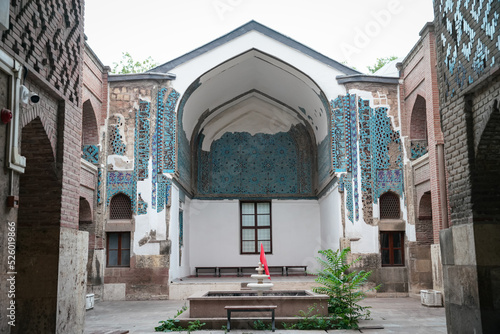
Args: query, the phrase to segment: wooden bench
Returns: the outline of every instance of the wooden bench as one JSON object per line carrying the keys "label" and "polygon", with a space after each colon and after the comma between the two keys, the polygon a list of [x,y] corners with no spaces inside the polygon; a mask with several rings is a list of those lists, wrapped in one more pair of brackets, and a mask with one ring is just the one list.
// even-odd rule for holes
{"label": "wooden bench", "polygon": [[212,272],[213,270],[214,275],[212,276],[217,276],[217,267],[195,267],[196,273],[196,277],[198,277],[199,273],[200,270],[205,271],[205,270],[208,271]]}
{"label": "wooden bench", "polygon": [[[244,273],[255,274],[257,273],[256,268],[257,267],[240,267],[240,276],[244,276]],[[270,274],[279,272],[282,275],[280,276],[284,276],[284,267],[282,266],[268,266]]]}
{"label": "wooden bench", "polygon": [[226,271],[233,272],[238,276],[240,276],[240,267],[218,267],[218,276],[221,277],[221,274],[224,272],[222,271],[228,272]]}
{"label": "wooden bench", "polygon": [[304,272],[306,277],[307,275],[307,266],[287,266],[285,267],[286,269],[286,276],[289,276],[289,269],[302,269]]}
{"label": "wooden bench", "polygon": [[246,305],[247,306],[224,306],[227,311],[227,332],[229,332],[231,328],[231,312],[261,312],[270,311],[272,315],[272,329],[273,333],[275,330],[275,309],[278,307],[275,305],[262,306],[254,305],[250,306]]}

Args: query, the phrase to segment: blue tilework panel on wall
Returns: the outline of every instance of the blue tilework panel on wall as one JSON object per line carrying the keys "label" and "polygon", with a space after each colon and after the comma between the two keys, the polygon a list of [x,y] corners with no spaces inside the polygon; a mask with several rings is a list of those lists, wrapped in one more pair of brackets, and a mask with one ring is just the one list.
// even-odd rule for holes
{"label": "blue tilework panel on wall", "polygon": [[[248,133],[226,133],[219,139],[212,143],[210,152],[201,151],[202,137],[200,141],[198,176],[198,190],[201,195],[225,195],[229,196],[252,195],[262,196],[275,195],[297,195],[312,196],[312,156],[310,146],[302,142],[291,131],[286,133],[282,132],[273,135],[260,133],[252,136]],[[297,131],[300,137],[301,131]]]}
{"label": "blue tilework panel on wall", "polygon": [[115,194],[122,193],[130,197],[132,205],[132,210],[135,214],[136,210],[136,183],[134,179],[134,173],[131,171],[109,171],[107,175],[107,205],[109,205],[110,200]]}
{"label": "blue tilework panel on wall", "polygon": [[[342,175],[340,187],[345,188],[345,199],[348,219],[352,222],[359,221],[360,201],[363,201],[363,213],[365,222],[369,223],[373,217],[372,206],[384,192],[391,190],[402,196],[403,192],[402,163],[402,153],[399,132],[393,130],[391,120],[387,113],[387,108],[380,108],[374,109],[369,106],[369,101],[348,94],[340,97],[331,102],[332,112],[332,159],[334,168],[337,172],[350,171]],[[361,192],[359,192],[359,183],[361,183]]]}
{"label": "blue tilework panel on wall", "polygon": [[100,204],[102,203],[102,199],[101,190],[103,174],[103,170],[100,166],[98,169],[97,186],[97,203]]}
{"label": "blue tilework panel on wall", "polygon": [[136,113],[135,122],[135,134],[134,153],[135,163],[134,167],[135,173],[135,181],[144,180],[148,178],[148,169],[150,150],[150,103],[145,101],[140,101],[139,105],[139,109]]}
{"label": "blue tilework panel on wall", "polygon": [[120,135],[119,125],[115,125],[111,127],[110,136],[110,145],[112,154],[117,155],[125,155],[125,153],[126,147],[121,134]]}
{"label": "blue tilework panel on wall", "polygon": [[147,204],[142,198],[141,194],[139,192],[138,197],[138,207],[137,212],[140,216],[141,215],[147,214]]}
{"label": "blue tilework panel on wall", "polygon": [[436,31],[441,33],[436,36],[438,40],[438,58],[443,62],[438,66],[443,66],[443,94],[446,99],[451,98],[468,87],[476,81],[489,73],[489,69],[497,66],[500,55],[500,29],[497,28],[500,15],[500,2],[496,0],[467,0],[463,1],[441,0],[435,1],[436,25]]}
{"label": "blue tilework panel on wall", "polygon": [[328,181],[330,177],[330,172],[332,168],[332,163],[330,151],[331,145],[330,138],[329,140],[328,135],[318,146],[318,184],[321,185]]}
{"label": "blue tilework panel on wall", "polygon": [[333,167],[336,172],[341,172],[346,171],[346,151],[345,128],[345,119],[343,105],[343,101],[342,97],[340,97],[331,102],[332,117],[331,118],[331,135],[332,159]]}
{"label": "blue tilework panel on wall", "polygon": [[94,164],[97,164],[99,159],[99,149],[97,145],[83,145],[82,148],[82,158],[87,161]]}
{"label": "blue tilework panel on wall", "polygon": [[158,92],[157,101],[157,108],[156,141],[157,149],[156,154],[157,167],[158,173],[175,173],[176,155],[176,120],[175,107],[180,93],[172,89],[167,96],[168,88],[163,88]]}

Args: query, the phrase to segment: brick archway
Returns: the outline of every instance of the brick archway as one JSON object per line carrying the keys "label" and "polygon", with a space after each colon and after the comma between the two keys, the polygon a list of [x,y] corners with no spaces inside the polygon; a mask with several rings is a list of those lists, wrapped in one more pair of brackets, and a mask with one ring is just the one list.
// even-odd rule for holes
{"label": "brick archway", "polygon": [[420,199],[418,209],[418,218],[416,221],[416,240],[419,245],[431,245],[433,242],[433,234],[432,211],[432,201],[431,192],[429,191],[424,193]]}
{"label": "brick archway", "polygon": [[483,131],[477,148],[473,175],[472,194],[474,220],[485,222],[500,222],[500,142],[498,134],[500,133],[500,110],[499,101],[495,100],[492,105],[492,111]]}
{"label": "brick archway", "polygon": [[61,198],[61,184],[50,141],[45,131],[41,120],[37,117],[22,129],[21,152],[26,158],[27,162],[25,172],[20,178],[18,225],[16,267],[18,273],[16,283],[16,326],[12,328],[12,333],[42,332],[51,333],[56,332],[60,232]]}

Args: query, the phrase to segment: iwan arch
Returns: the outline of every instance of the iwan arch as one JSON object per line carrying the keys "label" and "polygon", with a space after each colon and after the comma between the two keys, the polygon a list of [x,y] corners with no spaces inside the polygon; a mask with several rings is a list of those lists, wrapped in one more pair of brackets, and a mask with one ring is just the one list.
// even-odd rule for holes
{"label": "iwan arch", "polygon": [[[432,281],[413,289],[409,262],[416,259],[407,246],[416,241],[415,225],[408,222],[404,193],[404,164],[408,162],[401,130],[398,78],[364,75],[253,21],[194,51],[143,74],[110,76],[110,106],[105,147],[107,163],[102,175],[105,188],[107,248],[107,266],[104,277],[105,291],[129,298],[145,298],[168,295],[169,281],[194,274],[196,267],[229,267],[254,265],[260,242],[265,246],[269,263],[276,266],[307,265],[309,270],[315,270],[317,250],[350,246],[353,253],[363,257],[362,266],[375,271],[373,282],[384,284],[380,293],[407,294],[423,287],[432,288]],[[122,214],[120,208],[130,206],[131,212]],[[426,254],[428,267],[430,277],[430,254]]]}

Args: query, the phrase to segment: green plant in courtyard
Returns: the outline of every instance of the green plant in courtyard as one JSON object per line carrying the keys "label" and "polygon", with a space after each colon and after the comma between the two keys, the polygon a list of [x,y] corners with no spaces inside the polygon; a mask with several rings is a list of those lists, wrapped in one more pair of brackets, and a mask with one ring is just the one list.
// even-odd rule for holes
{"label": "green plant in courtyard", "polygon": [[187,328],[188,332],[194,331],[201,330],[201,328],[207,323],[201,323],[200,320],[196,320],[194,321],[190,321]]}
{"label": "green plant in courtyard", "polygon": [[159,321],[160,325],[154,328],[156,332],[163,332],[182,331],[187,330],[188,332],[200,330],[205,324],[200,322],[199,320],[192,321],[188,323],[187,329],[179,325],[180,320],[176,318],[180,315],[186,310],[187,310],[187,306],[184,305],[180,310],[178,310],[174,318],[163,321]]}
{"label": "green plant in courtyard", "polygon": [[360,270],[358,271],[350,269],[352,265],[360,260],[360,258],[355,259],[351,263],[347,263],[347,256],[350,250],[348,247],[341,251],[325,250],[317,252],[322,256],[317,258],[322,268],[317,273],[316,281],[324,286],[313,288],[314,292],[329,295],[328,310],[332,317],[332,321],[336,322],[338,328],[346,329],[357,328],[359,320],[363,318],[368,318],[370,314],[369,307],[364,307],[356,304],[365,298],[367,292],[374,289],[378,289],[381,286],[377,286],[366,291],[362,290],[363,285],[368,281],[371,271]]}
{"label": "green plant in courtyard", "polygon": [[292,324],[282,323],[284,329],[289,330],[322,330],[335,329],[336,325],[335,324],[330,317],[324,317],[318,314],[319,313],[316,305],[310,306],[307,312],[303,310],[299,311],[298,320],[296,323]]}
{"label": "green plant in courtyard", "polygon": [[269,323],[269,324],[264,323],[262,320],[255,320],[253,324],[253,329],[258,330],[272,330],[272,324]]}

